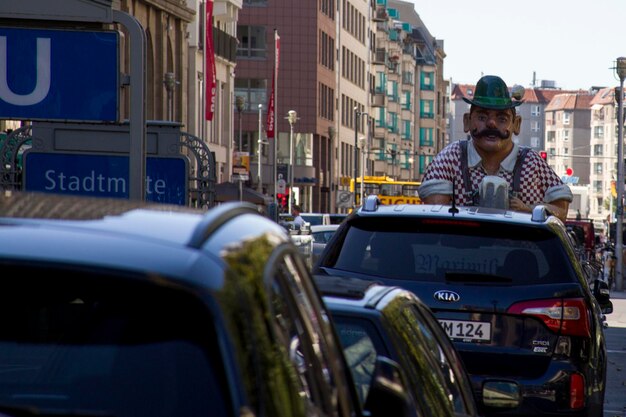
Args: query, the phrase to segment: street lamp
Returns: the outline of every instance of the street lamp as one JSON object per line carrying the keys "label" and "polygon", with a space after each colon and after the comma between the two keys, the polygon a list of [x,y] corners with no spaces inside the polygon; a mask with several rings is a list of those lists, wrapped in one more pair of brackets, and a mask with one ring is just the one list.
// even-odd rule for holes
{"label": "street lamp", "polygon": [[292,211],[293,189],[294,173],[294,154],[293,150],[294,146],[293,141],[293,133],[294,125],[298,119],[296,110],[289,110],[287,118],[290,125],[290,137],[289,158],[290,162],[289,179],[289,190],[288,209],[290,214]]}
{"label": "street lamp", "polygon": [[238,95],[235,100],[235,105],[237,110],[239,114],[239,136],[238,151],[242,153],[242,113],[245,107],[245,100],[244,96]]}
{"label": "street lamp", "polygon": [[263,105],[258,103],[258,114],[259,112],[258,121],[258,140],[257,142],[258,146],[257,151],[257,191],[262,193],[262,166],[261,168],[262,148],[263,143],[262,136],[262,111]]}
{"label": "street lamp", "polygon": [[175,79],[175,74],[171,72],[164,73],[164,78],[163,83],[167,93],[167,114],[170,121],[174,120],[173,101],[173,95],[176,85],[181,83]]}
{"label": "street lamp", "polygon": [[364,137],[360,137],[359,139],[359,143],[361,150],[361,176],[360,199],[360,204],[363,205],[364,193],[364,185],[365,167],[366,145],[367,145],[366,138]]}
{"label": "street lamp", "polygon": [[616,225],[616,242],[615,246],[616,256],[616,291],[623,291],[623,278],[622,274],[623,266],[623,223],[624,176],[623,144],[624,136],[623,126],[624,122],[623,117],[623,108],[624,110],[623,99],[624,95],[623,90],[626,77],[626,57],[618,57],[616,65],[616,71],[620,81],[619,91],[616,91],[616,97],[618,101],[618,150],[617,169],[618,167],[616,188],[617,196]]}
{"label": "street lamp", "polygon": [[[356,195],[357,179],[358,153],[359,149],[358,144],[358,134],[359,118],[362,113],[358,109],[355,105],[354,110],[354,171],[354,181],[353,204],[353,208],[356,208]],[[363,188],[363,184],[361,182],[361,188]]]}

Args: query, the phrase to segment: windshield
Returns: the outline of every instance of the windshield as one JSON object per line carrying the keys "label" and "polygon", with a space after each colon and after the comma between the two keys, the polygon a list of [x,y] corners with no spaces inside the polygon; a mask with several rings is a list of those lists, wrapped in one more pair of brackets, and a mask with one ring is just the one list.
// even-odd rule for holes
{"label": "windshield", "polygon": [[557,242],[558,237],[546,230],[510,225],[455,221],[448,224],[424,219],[390,218],[355,219],[347,232],[340,251],[323,266],[346,271],[391,278],[425,281],[444,281],[459,280],[468,281],[497,280],[504,283],[521,284],[541,283],[547,280],[551,282],[571,282],[573,275],[561,244]]}
{"label": "windshield", "polygon": [[[130,284],[110,276],[108,280],[97,281],[65,271],[63,276],[53,277],[41,270],[25,272],[25,267],[13,270],[5,265],[0,289],[0,411],[10,406],[35,408],[43,415],[59,412],[81,415],[148,416],[162,415],[173,416],[226,415],[224,394],[212,353],[216,353],[216,339],[206,310],[198,300],[183,292],[149,285]],[[31,274],[40,279],[28,280],[24,277]]]}

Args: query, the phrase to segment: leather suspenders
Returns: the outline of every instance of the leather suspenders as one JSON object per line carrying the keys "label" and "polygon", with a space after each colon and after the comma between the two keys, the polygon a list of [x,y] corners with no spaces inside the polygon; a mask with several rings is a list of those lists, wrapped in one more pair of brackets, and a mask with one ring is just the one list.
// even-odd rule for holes
{"label": "leather suspenders", "polygon": [[[460,164],[461,162],[461,171],[463,176],[464,188],[466,191],[465,195],[471,200],[473,205],[477,204],[479,200],[478,190],[473,190],[468,164],[468,151],[467,153],[468,140],[459,140],[461,151]],[[519,146],[519,150],[513,172],[513,184],[512,191],[514,195],[520,192],[521,177],[522,165],[530,149],[529,147]]]}

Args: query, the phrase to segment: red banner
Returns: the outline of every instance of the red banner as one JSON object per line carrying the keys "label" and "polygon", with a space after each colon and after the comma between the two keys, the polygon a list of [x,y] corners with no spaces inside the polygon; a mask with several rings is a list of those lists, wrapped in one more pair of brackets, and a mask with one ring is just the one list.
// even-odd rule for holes
{"label": "red banner", "polygon": [[215,112],[216,78],[216,73],[213,36],[213,0],[206,0],[205,11],[205,84],[205,119],[211,121]]}
{"label": "red banner", "polygon": [[266,137],[269,139],[275,137],[275,105],[276,83],[278,71],[279,64],[280,38],[277,32],[275,32],[275,62],[272,83],[272,88],[271,93],[269,99],[267,116],[266,125],[267,123],[266,133]]}

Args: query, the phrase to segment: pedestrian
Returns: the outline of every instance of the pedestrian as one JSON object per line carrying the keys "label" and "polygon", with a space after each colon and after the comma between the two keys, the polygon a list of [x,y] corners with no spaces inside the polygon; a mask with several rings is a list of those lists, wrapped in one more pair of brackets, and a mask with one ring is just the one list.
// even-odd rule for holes
{"label": "pedestrian", "polygon": [[428,166],[419,191],[420,197],[425,204],[450,204],[454,195],[454,203],[458,205],[477,205],[480,186],[486,176],[497,177],[501,181],[505,180],[511,192],[508,197],[508,208],[516,211],[529,212],[537,205],[542,204],[565,223],[569,204],[574,199],[571,190],[537,152],[513,142],[513,135],[519,134],[522,119],[514,109],[522,103],[521,96],[512,100],[505,82],[499,76],[487,75],[479,79],[472,98],[462,97],[470,106],[470,111],[463,116],[464,131],[471,137],[450,143],[438,154]]}
{"label": "pedestrian", "polygon": [[291,213],[293,217],[292,224],[300,228],[305,222],[304,218],[300,215],[301,211],[301,209],[299,205],[293,205],[292,207],[292,211]]}

